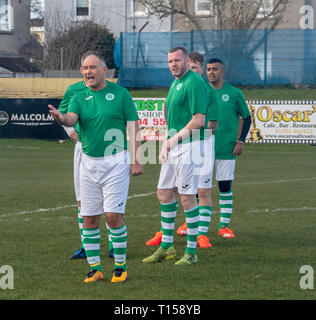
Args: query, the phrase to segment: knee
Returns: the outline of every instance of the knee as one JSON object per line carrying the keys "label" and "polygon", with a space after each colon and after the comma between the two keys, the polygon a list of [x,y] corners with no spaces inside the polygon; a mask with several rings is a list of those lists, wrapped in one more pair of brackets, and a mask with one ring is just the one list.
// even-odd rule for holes
{"label": "knee", "polygon": [[157,197],[159,202],[162,203],[171,203],[175,201],[176,201],[176,194],[175,190],[170,190],[158,189],[157,192]]}
{"label": "knee", "polygon": [[106,213],[106,219],[107,223],[110,228],[117,228],[122,227],[125,223],[123,218],[123,214],[119,213]]}
{"label": "knee", "polygon": [[88,229],[97,228],[99,227],[99,216],[83,216],[83,227]]}
{"label": "knee", "polygon": [[200,188],[202,189],[198,189],[198,198],[201,199],[207,199],[211,198],[211,194],[209,189],[204,189]]}
{"label": "knee", "polygon": [[195,195],[182,195],[180,196],[182,207],[183,205],[184,210],[189,210],[195,207],[197,204]]}
{"label": "knee", "polygon": [[231,186],[232,182],[231,180],[227,180],[225,181],[218,181],[218,184],[220,192],[229,192],[231,190]]}

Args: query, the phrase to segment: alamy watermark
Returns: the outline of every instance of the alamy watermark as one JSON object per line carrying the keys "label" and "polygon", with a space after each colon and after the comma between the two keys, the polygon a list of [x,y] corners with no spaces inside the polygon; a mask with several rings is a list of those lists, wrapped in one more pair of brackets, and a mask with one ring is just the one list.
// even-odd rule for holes
{"label": "alamy watermark", "polygon": [[302,265],[300,269],[299,273],[304,275],[300,278],[299,284],[300,288],[305,290],[308,289],[314,289],[314,270],[312,266],[308,265]]}
{"label": "alamy watermark", "polygon": [[314,10],[312,6],[310,5],[304,5],[300,7],[300,9],[299,13],[302,15],[300,19],[299,24],[300,28],[304,30],[309,29],[314,29]]}
{"label": "alamy watermark", "polygon": [[[211,129],[205,129],[202,131],[199,129],[194,129],[191,131],[184,129],[180,131],[185,138],[183,141],[174,143],[169,153],[169,157],[168,164],[177,164],[179,160],[184,164],[193,165],[194,169],[193,175],[209,175],[211,168],[211,161],[214,157],[214,137]],[[126,159],[121,156],[121,152],[124,148],[124,136],[121,130],[117,129],[111,129],[106,131],[104,137],[104,141],[108,142],[108,146],[105,149],[104,156],[110,156],[115,159],[116,163],[121,164],[125,164],[127,160],[130,164],[134,164],[136,159],[139,164],[154,164],[161,163],[158,157],[162,149],[163,141],[161,141],[157,144],[150,141],[142,141],[140,131],[138,131],[137,135],[129,139],[127,146],[130,156]],[[137,151],[133,150],[133,145],[135,140],[142,143],[141,144]],[[177,134],[177,130],[171,129],[168,132],[168,136],[171,137]],[[172,154],[177,154],[177,156],[173,158]],[[204,138],[200,140],[202,134]],[[135,157],[132,155],[136,152]]]}
{"label": "alamy watermark", "polygon": [[12,266],[8,265],[4,265],[0,267],[0,289],[4,289],[2,290],[9,289],[14,289],[14,271]]}

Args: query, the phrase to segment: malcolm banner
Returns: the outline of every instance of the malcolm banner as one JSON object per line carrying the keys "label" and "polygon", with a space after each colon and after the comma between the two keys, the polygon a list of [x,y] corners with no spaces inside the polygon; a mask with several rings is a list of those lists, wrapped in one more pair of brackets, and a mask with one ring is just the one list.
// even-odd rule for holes
{"label": "malcolm banner", "polygon": [[[252,118],[251,126],[246,141],[253,143],[303,143],[316,144],[316,101],[281,101],[247,101]],[[63,139],[69,139],[64,130],[50,115],[48,111],[48,103],[58,107],[61,99],[0,99],[0,138],[25,138],[58,140]],[[166,125],[164,114],[165,102],[165,98],[134,98],[134,102],[139,116],[139,123],[141,130],[141,136],[143,141],[162,141]]]}
{"label": "malcolm banner", "polygon": [[48,103],[58,107],[61,99],[0,99],[0,138],[21,138],[44,139],[52,140],[67,139],[68,137],[64,130],[50,115],[48,111]]}

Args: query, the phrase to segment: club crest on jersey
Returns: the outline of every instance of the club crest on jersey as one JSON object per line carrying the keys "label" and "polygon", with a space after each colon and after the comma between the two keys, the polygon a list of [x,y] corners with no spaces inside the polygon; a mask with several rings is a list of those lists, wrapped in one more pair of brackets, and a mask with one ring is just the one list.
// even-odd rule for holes
{"label": "club crest on jersey", "polygon": [[222,96],[222,100],[225,102],[229,101],[230,97],[228,94],[223,94]]}
{"label": "club crest on jersey", "polygon": [[178,91],[182,88],[183,84],[181,83],[177,85],[176,90]]}
{"label": "club crest on jersey", "polygon": [[109,94],[106,94],[105,98],[107,99],[105,100],[111,101],[115,98],[114,94],[110,93],[108,93]]}

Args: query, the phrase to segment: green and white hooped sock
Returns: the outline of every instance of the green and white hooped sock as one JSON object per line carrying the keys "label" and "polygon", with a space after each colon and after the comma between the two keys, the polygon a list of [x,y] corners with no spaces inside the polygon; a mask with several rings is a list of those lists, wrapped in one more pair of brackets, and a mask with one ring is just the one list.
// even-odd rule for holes
{"label": "green and white hooped sock", "polygon": [[81,240],[81,248],[84,249],[83,242],[83,217],[80,213],[81,208],[82,207],[78,206],[78,223],[80,232]]}
{"label": "green and white hooped sock", "polygon": [[228,227],[230,222],[233,208],[233,193],[231,190],[227,192],[220,192],[220,198],[219,202],[220,206],[220,215],[221,213],[220,221],[218,227],[218,229],[221,229],[224,225],[224,227]]}
{"label": "green and white hooped sock", "polygon": [[114,263],[114,268],[121,268],[125,270],[126,270],[126,262],[127,240],[127,230],[126,225],[121,226],[123,227],[115,228],[110,228],[109,226],[109,231],[113,247],[114,259],[115,265]]}
{"label": "green and white hooped sock", "polygon": [[198,206],[186,211],[185,209],[185,213],[187,225],[187,245],[185,251],[187,253],[189,253],[195,255],[196,251],[197,241],[199,222],[199,210]]}
{"label": "green and white hooped sock", "polygon": [[170,248],[173,244],[173,236],[175,224],[175,220],[177,213],[177,209],[178,205],[177,201],[168,204],[164,204],[160,203],[161,211],[161,231],[163,232],[162,241],[160,245],[161,248],[166,249]]}
{"label": "green and white hooped sock", "polygon": [[198,236],[203,235],[207,236],[207,235],[211,221],[212,211],[212,207],[208,206],[199,206],[199,219]]}
{"label": "green and white hooped sock", "polygon": [[106,224],[107,232],[109,244],[109,251],[113,249],[113,246],[111,238],[110,229],[107,223]]}
{"label": "green and white hooped sock", "polygon": [[100,229],[98,228],[83,228],[83,243],[87,259],[87,261],[89,264],[91,269],[95,269],[99,271],[103,271],[102,270],[100,262]]}

